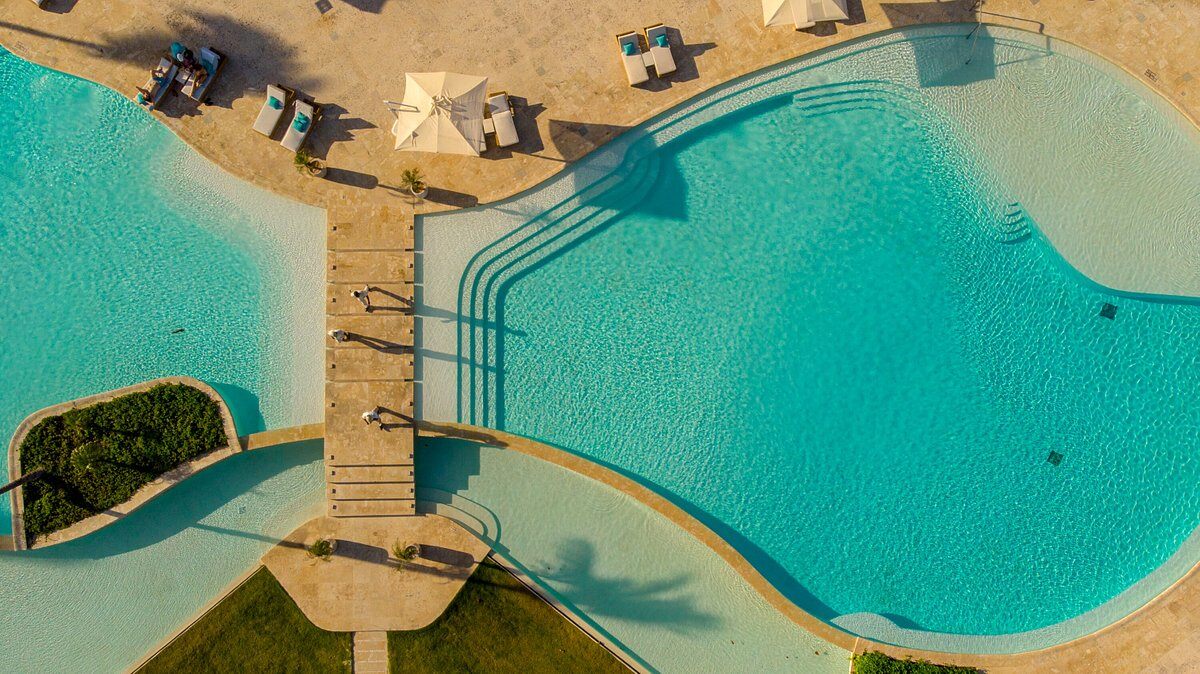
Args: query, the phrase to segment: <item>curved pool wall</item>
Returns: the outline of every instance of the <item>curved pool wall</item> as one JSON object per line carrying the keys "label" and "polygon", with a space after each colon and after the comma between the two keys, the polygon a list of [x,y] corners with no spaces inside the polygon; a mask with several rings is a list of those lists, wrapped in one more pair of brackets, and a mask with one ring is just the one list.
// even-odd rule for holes
{"label": "curved pool wall", "polygon": [[109,89],[23,60],[0,48],[0,124],[5,129],[0,151],[0,310],[6,318],[0,326],[0,373],[7,385],[0,395],[0,427],[10,433],[25,415],[49,405],[162,376],[188,375],[210,383],[229,401],[240,434],[319,421],[322,391],[319,361],[324,243],[324,212],[240,182],[194,152],[149,114]]}
{"label": "curved pool wall", "polygon": [[[669,182],[673,168],[657,149],[690,130],[739,110],[748,118],[777,106],[782,95],[814,119],[862,121],[881,112],[898,117],[897,136],[916,129],[939,141],[923,151],[975,181],[965,203],[970,217],[1003,223],[1014,203],[1027,232],[987,231],[1001,248],[997,273],[1012,265],[1009,278],[1023,292],[1045,288],[1020,286],[1032,264],[1042,277],[1060,276],[1073,281],[1056,287],[1061,302],[1085,302],[1090,313],[1109,300],[1149,330],[1190,330],[1193,303],[1166,304],[1104,290],[1104,284],[1139,293],[1195,296],[1193,250],[1200,138],[1184,117],[1125,73],[1079,49],[1027,33],[987,27],[973,44],[966,38],[971,25],[894,31],[829,50],[723,86],[619,138],[545,185],[496,206],[425,218],[418,221],[420,417],[491,424],[612,463],[657,487],[720,532],[799,606],[853,633],[917,648],[971,652],[1014,652],[1040,648],[1091,632],[1134,610],[1179,577],[1197,557],[1195,489],[1188,489],[1193,462],[1176,447],[1150,447],[1151,458],[1125,475],[1103,474],[1104,455],[1090,469],[1098,480],[1132,487],[1115,489],[1155,525],[1141,534],[1154,543],[1123,566],[1119,554],[1093,568],[1096,578],[1081,578],[1092,559],[1075,559],[1064,583],[1079,595],[1027,606],[1028,600],[1007,601],[1011,588],[987,595],[1000,611],[1016,612],[1030,629],[981,626],[954,635],[857,611],[835,610],[780,567],[779,553],[738,532],[764,517],[761,511],[744,512],[736,526],[712,511],[711,495],[691,493],[671,475],[670,459],[652,451],[640,458],[588,442],[589,432],[604,441],[604,426],[626,424],[631,436],[656,441],[652,427],[669,436],[673,425],[696,425],[696,419],[641,419],[637,425],[610,416],[607,401],[590,400],[590,410],[560,409],[561,401],[538,397],[541,389],[563,396],[558,380],[585,391],[589,380],[536,366],[521,392],[539,416],[507,417],[502,391],[522,374],[511,369],[512,344],[552,333],[529,333],[521,323],[533,299],[519,295],[530,278],[552,278],[565,259],[579,263],[592,238],[603,240],[625,218],[665,184],[686,193],[689,182]],[[620,284],[625,272],[612,255],[572,269]],[[1138,342],[1106,346],[1109,360],[1091,358],[1087,367],[1116,367],[1137,354]],[[1163,487],[1143,474],[1166,471],[1185,487],[1143,498],[1136,486]],[[1050,475],[1029,488],[1044,490],[1048,516],[1078,504],[1062,502]],[[555,286],[546,303],[570,323],[571,288]],[[922,579],[936,593],[963,592],[950,568],[946,578]],[[848,555],[819,566],[819,573],[835,577],[856,560]],[[1019,122],[1008,118],[1023,95],[1040,103]],[[540,354],[541,362],[557,362],[576,345],[558,343]],[[1102,284],[1089,281],[1060,260],[1043,236]],[[1099,236],[1105,250],[1128,251],[1118,265],[1092,254]],[[654,309],[614,304],[611,322]],[[1017,569],[1053,586],[1055,567]],[[1103,101],[1108,133],[1097,142],[1097,108]],[[713,388],[738,407],[737,383]],[[717,501],[743,502],[745,495],[732,488]],[[1023,459],[1045,462],[1045,448],[1035,447]],[[1177,425],[1187,412],[1162,415],[1165,423]],[[1058,89],[1073,81],[1094,95]],[[1002,311],[1023,311],[1019,293]],[[636,264],[641,250],[630,247],[625,264]],[[1177,340],[1159,356],[1179,358]],[[638,362],[625,374],[636,383]],[[1177,378],[1181,361],[1167,364]],[[1037,374],[1036,357],[1025,374]],[[1057,555],[1055,540],[1043,552]]]}
{"label": "curved pool wall", "polygon": [[310,441],[237,454],[181,483],[124,518],[88,536],[44,549],[0,553],[0,599],[6,608],[0,623],[0,641],[6,645],[0,672],[122,672],[204,607],[211,599],[257,563],[266,550],[305,521],[320,514],[324,498],[322,442]]}
{"label": "curved pool wall", "polygon": [[481,537],[559,602],[586,619],[592,629],[630,653],[635,661],[653,671],[670,672],[704,671],[833,673],[846,671],[849,653],[808,633],[775,610],[713,551],[646,505],[620,491],[562,467],[519,452],[461,440],[421,438],[416,449],[418,496],[422,510],[450,517]]}

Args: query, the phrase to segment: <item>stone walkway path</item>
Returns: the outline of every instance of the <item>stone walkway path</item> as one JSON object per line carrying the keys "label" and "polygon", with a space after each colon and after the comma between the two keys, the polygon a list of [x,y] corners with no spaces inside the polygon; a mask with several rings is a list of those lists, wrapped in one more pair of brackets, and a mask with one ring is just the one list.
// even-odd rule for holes
{"label": "stone walkway path", "polygon": [[[413,216],[399,207],[346,204],[330,207],[327,226],[327,261],[326,330],[346,332],[345,342],[327,336],[325,402],[325,455],[328,505],[327,515],[337,517],[410,515],[415,512],[413,457],[414,426],[413,421]],[[367,290],[369,307],[352,295],[356,290]],[[379,418],[368,424],[362,416],[374,410]]]}
{"label": "stone walkway path", "polygon": [[383,631],[371,631],[367,632],[354,632],[353,637],[353,668],[354,674],[384,674],[388,673],[387,648],[387,633]]}

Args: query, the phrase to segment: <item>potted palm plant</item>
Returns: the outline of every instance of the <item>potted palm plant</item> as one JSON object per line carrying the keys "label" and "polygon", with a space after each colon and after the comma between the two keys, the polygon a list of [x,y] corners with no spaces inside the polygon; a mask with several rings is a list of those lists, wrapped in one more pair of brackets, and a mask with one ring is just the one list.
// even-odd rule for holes
{"label": "potted palm plant", "polygon": [[327,169],[322,161],[312,156],[307,149],[301,148],[296,154],[294,158],[294,164],[297,170],[303,173],[305,172],[314,177],[320,178],[325,176]]}
{"label": "potted palm plant", "polygon": [[392,553],[397,561],[396,569],[399,570],[419,557],[420,553],[420,549],[418,545],[410,544],[399,541],[396,541],[392,547]]}
{"label": "potted palm plant", "polygon": [[331,558],[336,548],[336,539],[319,538],[306,547],[307,552],[310,557],[327,561]]}
{"label": "potted palm plant", "polygon": [[428,192],[428,188],[423,175],[419,169],[415,168],[411,168],[403,171],[400,178],[401,186],[408,189],[412,195],[418,198],[423,198],[427,196]]}

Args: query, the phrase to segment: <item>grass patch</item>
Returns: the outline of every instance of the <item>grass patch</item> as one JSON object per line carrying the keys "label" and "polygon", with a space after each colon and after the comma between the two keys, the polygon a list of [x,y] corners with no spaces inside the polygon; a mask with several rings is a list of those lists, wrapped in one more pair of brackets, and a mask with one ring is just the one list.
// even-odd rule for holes
{"label": "grass patch", "polygon": [[875,651],[869,651],[853,656],[854,670],[856,674],[977,674],[981,671],[972,667],[968,667],[934,664],[927,661],[910,659],[900,660]]}
{"label": "grass patch", "polygon": [[456,672],[470,673],[539,672],[628,672],[624,665],[490,559],[480,565],[444,614],[431,625],[421,630],[388,633],[390,671],[408,674]]}
{"label": "grass patch", "polygon": [[138,674],[171,674],[182,672],[230,673],[239,672],[298,672],[331,673],[351,671],[351,638],[349,633],[327,632],[316,627],[307,619],[272,574],[262,567],[247,581],[141,668]]}
{"label": "grass patch", "polygon": [[139,488],[180,464],[225,445],[226,441],[219,405],[204,392],[184,384],[162,384],[149,389],[44,419],[31,429],[20,446],[21,466],[24,473],[43,468],[48,474],[23,486],[25,531],[28,540],[56,531],[128,500]]}

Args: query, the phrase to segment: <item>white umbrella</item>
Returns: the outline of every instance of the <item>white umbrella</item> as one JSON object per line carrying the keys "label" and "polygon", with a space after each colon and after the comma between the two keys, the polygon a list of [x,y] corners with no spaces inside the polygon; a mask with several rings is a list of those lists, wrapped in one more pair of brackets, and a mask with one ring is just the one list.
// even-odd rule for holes
{"label": "white umbrella", "polygon": [[407,73],[404,101],[396,107],[389,104],[396,117],[392,130],[396,138],[395,149],[400,150],[454,153],[478,156],[484,145],[483,117],[487,86],[487,78],[444,72],[428,73]]}
{"label": "white umbrella", "polygon": [[798,29],[814,26],[818,21],[847,20],[846,0],[763,0],[764,25],[768,27],[792,24]]}

